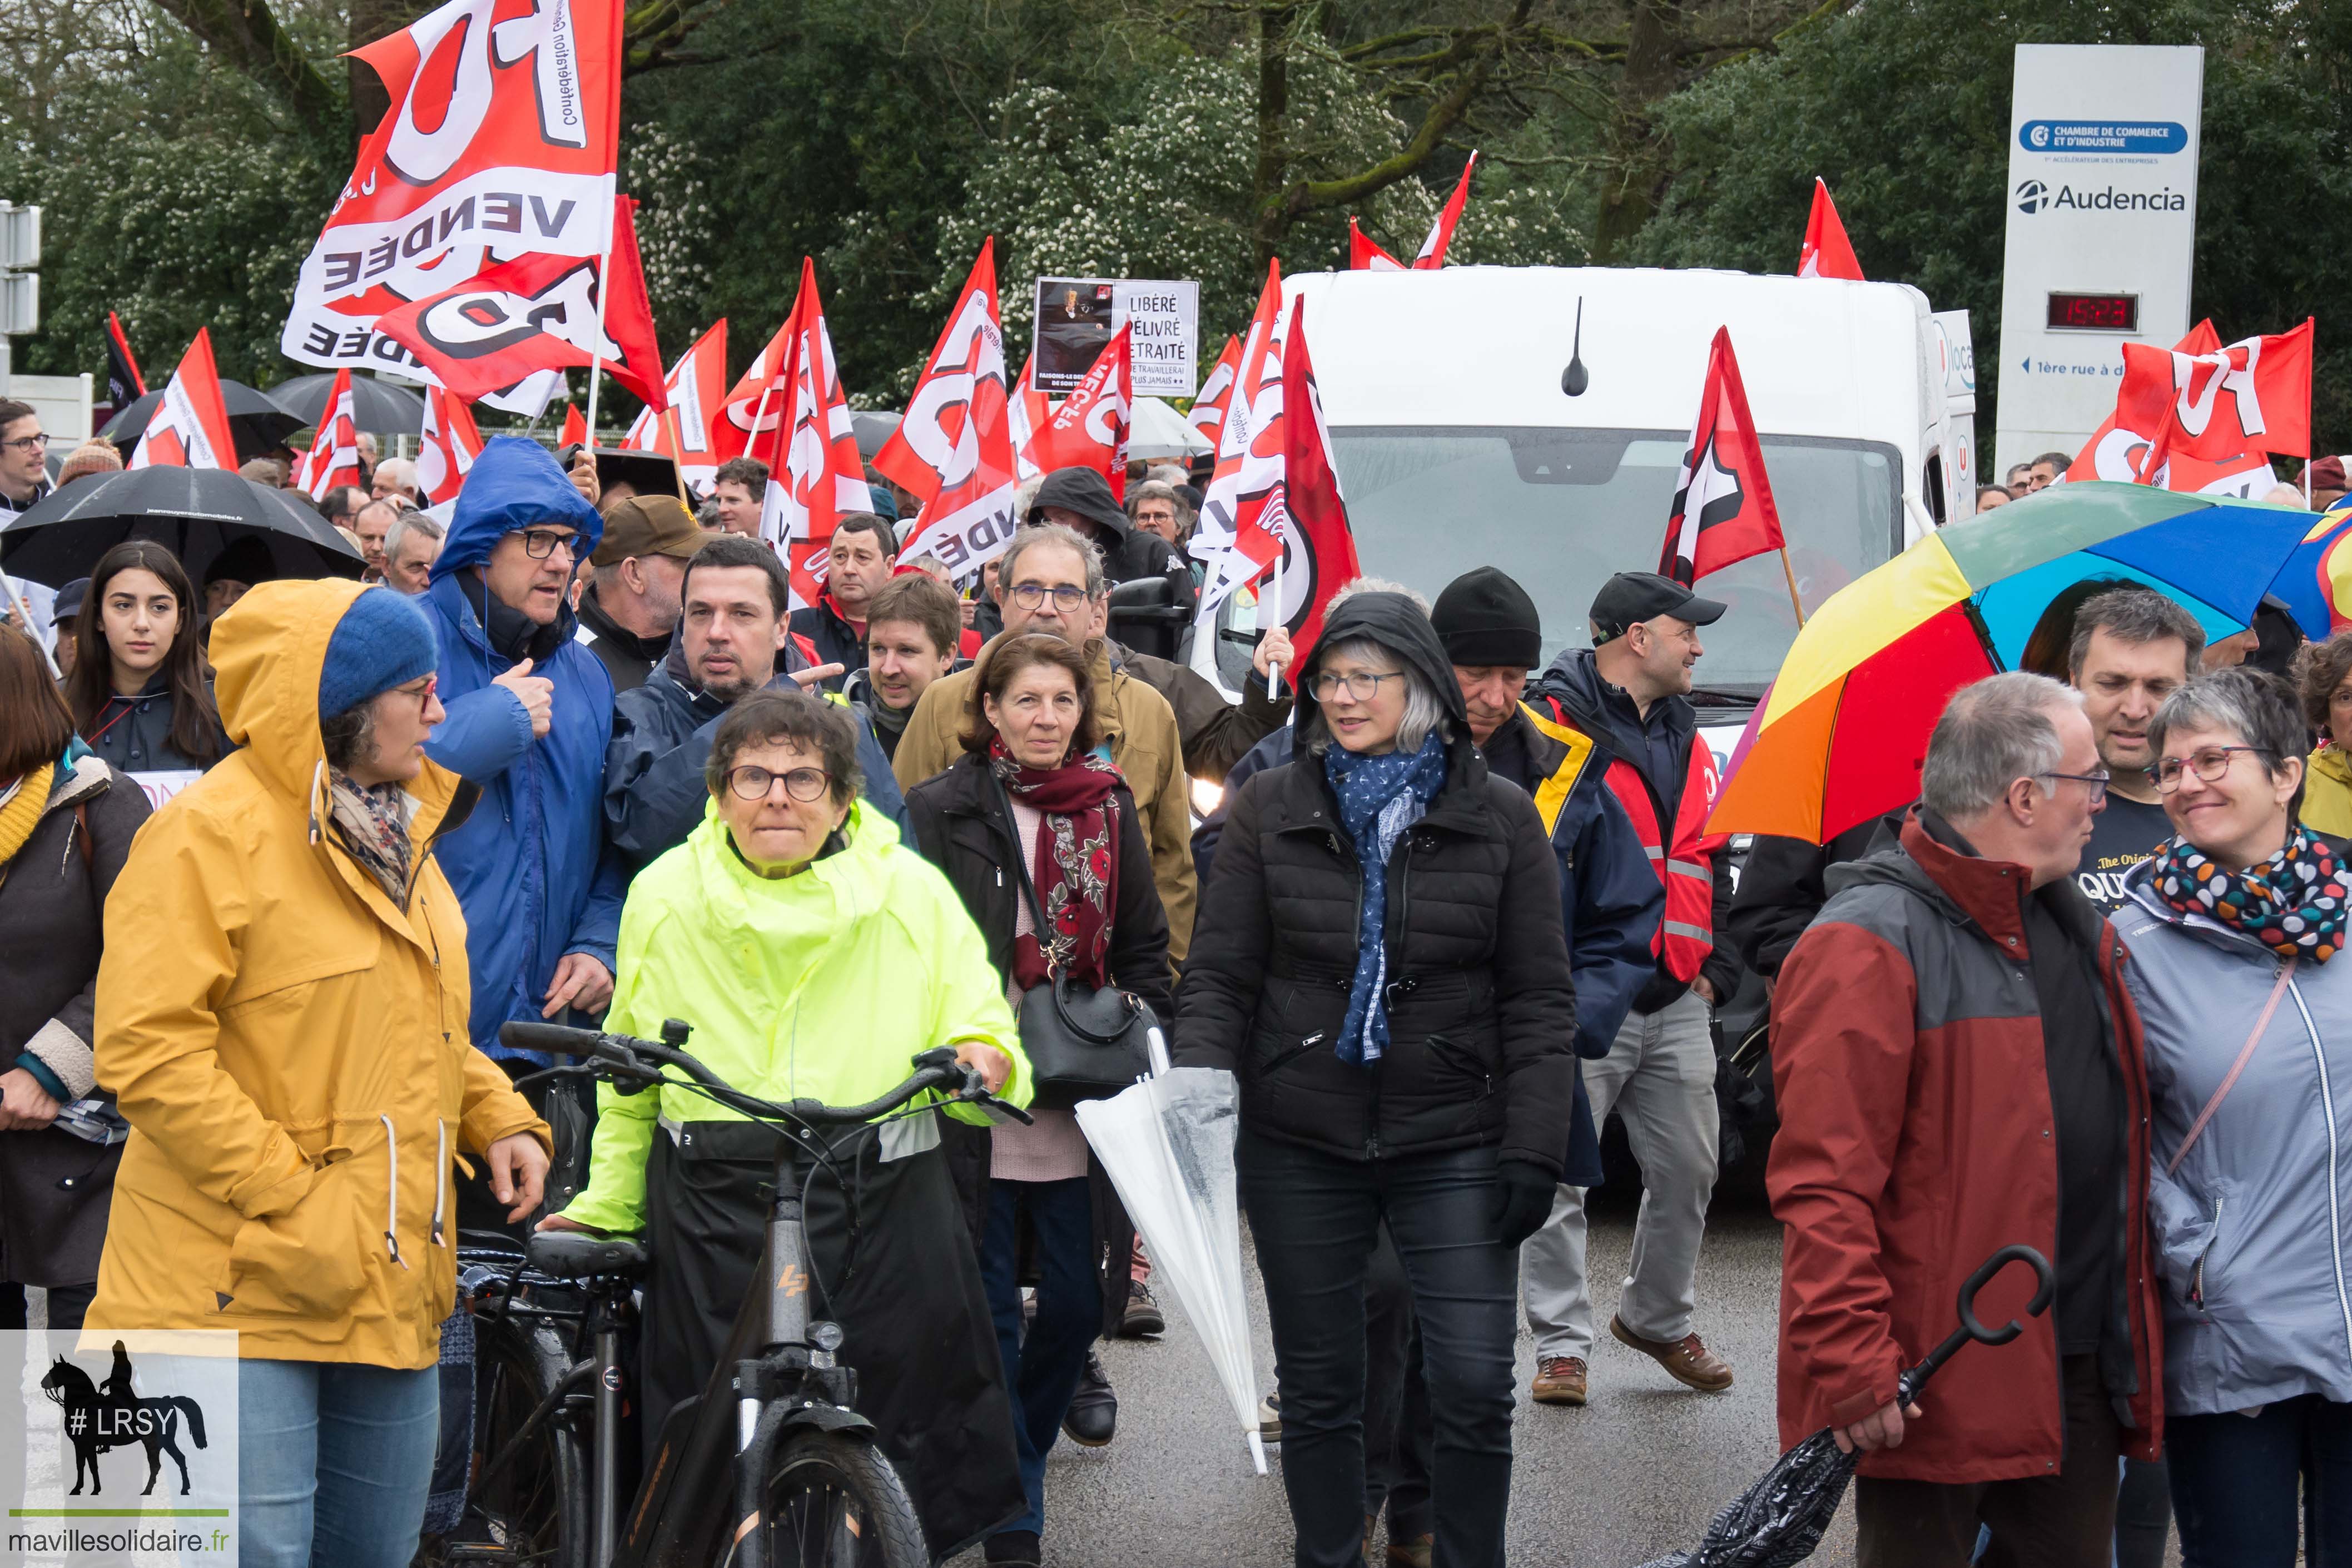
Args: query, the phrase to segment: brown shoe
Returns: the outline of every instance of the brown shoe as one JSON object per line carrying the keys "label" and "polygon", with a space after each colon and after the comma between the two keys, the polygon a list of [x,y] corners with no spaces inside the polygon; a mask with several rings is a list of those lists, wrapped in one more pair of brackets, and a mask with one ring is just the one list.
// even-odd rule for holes
{"label": "brown shoe", "polygon": [[1625,1326],[1621,1317],[1612,1316],[1611,1331],[1619,1342],[1654,1359],[1675,1378],[1691,1388],[1711,1393],[1726,1391],[1734,1384],[1734,1373],[1727,1363],[1708,1351],[1695,1331],[1677,1342],[1653,1341],[1635,1334]]}
{"label": "brown shoe", "polygon": [[1401,1542],[1392,1541],[1388,1543],[1385,1555],[1385,1568],[1432,1568],[1433,1551],[1433,1533],[1425,1533]]}
{"label": "brown shoe", "polygon": [[1575,1357],[1542,1357],[1538,1359],[1538,1372],[1530,1385],[1531,1397],[1538,1403],[1579,1406],[1586,1405],[1588,1394],[1587,1364],[1583,1359]]}

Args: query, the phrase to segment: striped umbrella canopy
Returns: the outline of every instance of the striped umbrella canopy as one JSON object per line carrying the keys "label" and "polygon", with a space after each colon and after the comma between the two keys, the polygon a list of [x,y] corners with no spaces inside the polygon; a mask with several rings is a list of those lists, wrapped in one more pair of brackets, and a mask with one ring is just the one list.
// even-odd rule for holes
{"label": "striped umbrella canopy", "polygon": [[1928,736],[1953,691],[1977,679],[2016,667],[2052,603],[2082,583],[2146,584],[2194,613],[2213,640],[2244,630],[2266,595],[2284,605],[2310,637],[2325,637],[2352,611],[2352,544],[2337,550],[2352,523],[2352,510],[2319,518],[2294,509],[2114,482],[2065,483],[1931,535],[1832,595],[1809,618],[1794,641],[1710,819],[1709,831],[1767,833],[1822,843],[1849,827],[1916,800]]}

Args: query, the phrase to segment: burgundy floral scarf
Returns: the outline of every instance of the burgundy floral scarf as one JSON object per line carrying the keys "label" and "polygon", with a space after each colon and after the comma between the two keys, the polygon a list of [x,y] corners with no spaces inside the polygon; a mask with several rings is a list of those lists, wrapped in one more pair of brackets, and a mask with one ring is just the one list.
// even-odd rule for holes
{"label": "burgundy floral scarf", "polygon": [[1112,920],[1116,906],[1117,824],[1112,795],[1121,777],[1112,763],[1090,752],[1072,757],[1052,770],[1019,765],[998,737],[992,744],[988,766],[1012,796],[1043,816],[1032,875],[1046,930],[1017,938],[1013,957],[1013,980],[1025,990],[1058,973],[1097,988],[1109,984],[1108,957]]}

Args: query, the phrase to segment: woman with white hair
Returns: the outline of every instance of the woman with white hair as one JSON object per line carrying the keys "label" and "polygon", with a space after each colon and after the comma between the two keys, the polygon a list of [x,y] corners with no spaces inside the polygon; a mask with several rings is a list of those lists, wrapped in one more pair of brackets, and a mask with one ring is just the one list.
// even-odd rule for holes
{"label": "woman with white hair", "polygon": [[1465,1568],[1500,1568],[1510,1484],[1517,1246],[1549,1216],[1573,1092],[1574,1006],[1552,849],[1530,799],[1490,773],[1473,742],[1453,668],[1424,612],[1402,594],[1368,592],[1336,605],[1299,679],[1296,760],[1254,775],[1233,800],[1177,1002],[1177,1061],[1236,1073],[1239,1082],[1238,1172],[1265,1279],[1279,1374],[1286,1479],[1299,1564],[1332,1568],[1357,1562],[1364,1536],[1365,1279],[1383,1220],[1413,1289],[1434,1426],[1435,1560]]}

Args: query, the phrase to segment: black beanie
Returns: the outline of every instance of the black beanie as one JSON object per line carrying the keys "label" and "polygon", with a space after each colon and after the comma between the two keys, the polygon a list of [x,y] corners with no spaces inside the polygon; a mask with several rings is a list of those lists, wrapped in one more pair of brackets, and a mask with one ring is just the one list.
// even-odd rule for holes
{"label": "black beanie", "polygon": [[1519,584],[1496,568],[1486,567],[1472,571],[1449,584],[1437,599],[1430,619],[1452,663],[1467,668],[1494,667],[1533,668],[1541,663],[1540,619],[1535,603]]}

